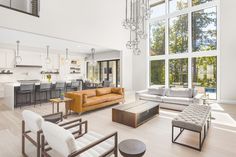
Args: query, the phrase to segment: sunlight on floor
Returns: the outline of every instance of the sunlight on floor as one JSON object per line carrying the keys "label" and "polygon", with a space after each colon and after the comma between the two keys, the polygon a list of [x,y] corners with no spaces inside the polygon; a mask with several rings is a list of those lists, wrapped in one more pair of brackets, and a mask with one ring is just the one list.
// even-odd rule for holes
{"label": "sunlight on floor", "polygon": [[212,128],[217,129],[224,131],[234,133],[236,133],[236,130],[233,130],[219,127],[214,126],[214,127]]}
{"label": "sunlight on floor", "polygon": [[215,120],[212,121],[212,122],[217,124],[226,125],[232,127],[236,127],[236,121],[227,113],[218,112],[212,111],[212,116]]}
{"label": "sunlight on floor", "polygon": [[224,111],[224,109],[220,106],[221,105],[217,103],[213,103],[209,105],[212,107],[212,110],[217,111]]}

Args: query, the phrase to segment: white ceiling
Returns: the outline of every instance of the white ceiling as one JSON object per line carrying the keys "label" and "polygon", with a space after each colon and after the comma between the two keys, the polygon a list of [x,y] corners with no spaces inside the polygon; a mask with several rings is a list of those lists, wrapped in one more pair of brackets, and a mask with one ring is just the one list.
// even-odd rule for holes
{"label": "white ceiling", "polygon": [[0,43],[10,45],[15,47],[16,45],[16,41],[19,40],[20,42],[20,46],[23,46],[33,48],[41,48],[39,49],[46,48],[47,44],[51,47],[49,48],[55,50],[64,51],[67,47],[69,50],[69,52],[86,54],[91,52],[91,48],[95,48],[96,52],[96,53],[103,52],[115,51],[115,50],[94,45],[72,41],[69,40],[52,37],[45,36],[26,32],[24,32],[13,30],[2,28],[0,26]]}

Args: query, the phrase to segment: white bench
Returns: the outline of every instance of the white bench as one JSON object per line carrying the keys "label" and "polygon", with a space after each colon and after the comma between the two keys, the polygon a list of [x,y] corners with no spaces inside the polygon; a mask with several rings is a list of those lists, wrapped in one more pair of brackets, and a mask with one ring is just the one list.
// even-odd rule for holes
{"label": "white bench", "polygon": [[[172,142],[175,143],[191,148],[201,151],[205,138],[209,128],[211,116],[211,107],[204,105],[190,105],[184,109],[177,117],[172,120]],[[187,130],[195,132],[199,134],[199,146],[198,148],[185,144],[177,142],[178,137],[179,137],[184,130]],[[175,128],[179,128],[180,130],[179,134],[175,137],[174,136],[174,130]],[[202,132],[204,133],[203,138],[202,140]]]}

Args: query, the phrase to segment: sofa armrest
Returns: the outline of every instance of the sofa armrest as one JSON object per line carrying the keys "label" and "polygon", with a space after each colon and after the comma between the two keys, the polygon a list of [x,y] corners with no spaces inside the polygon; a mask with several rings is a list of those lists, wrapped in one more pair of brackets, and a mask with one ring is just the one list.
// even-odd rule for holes
{"label": "sofa armrest", "polygon": [[194,103],[202,105],[200,104],[204,104],[203,103],[202,97],[205,95],[203,94],[201,94],[199,93],[195,95],[193,99],[194,99]]}
{"label": "sofa armrest", "polygon": [[148,90],[139,90],[141,91],[136,91],[135,94],[135,100],[138,101],[139,99],[139,95],[141,94],[148,93]]}
{"label": "sofa armrest", "polygon": [[69,93],[65,93],[65,97],[67,97],[73,99],[73,100],[70,105],[70,109],[76,112],[82,112],[83,97],[82,94],[74,92],[67,92]]}

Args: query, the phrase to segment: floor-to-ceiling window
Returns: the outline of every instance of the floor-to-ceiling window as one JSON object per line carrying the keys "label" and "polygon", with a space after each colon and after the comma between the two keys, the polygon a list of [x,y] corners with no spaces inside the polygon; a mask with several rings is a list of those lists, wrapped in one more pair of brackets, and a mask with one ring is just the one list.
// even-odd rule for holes
{"label": "floor-to-ceiling window", "polygon": [[87,78],[92,81],[95,82],[102,82],[105,80],[107,80],[111,82],[113,86],[120,86],[120,60],[116,59],[118,60],[110,60],[100,61],[96,62],[96,65],[91,65],[88,61],[87,64]]}
{"label": "floor-to-ceiling window", "polygon": [[166,85],[166,87],[177,88],[194,88],[209,95],[211,99],[217,99],[217,75],[219,71],[217,68],[219,57],[219,32],[219,24],[218,20],[219,4],[218,0],[160,0],[151,5],[151,17],[149,29],[150,61],[150,85]]}

